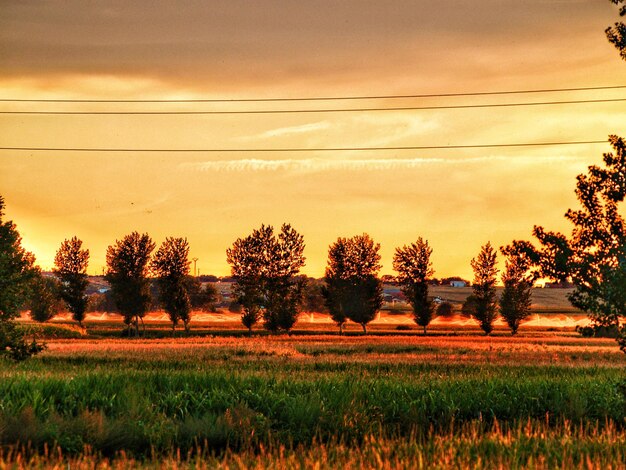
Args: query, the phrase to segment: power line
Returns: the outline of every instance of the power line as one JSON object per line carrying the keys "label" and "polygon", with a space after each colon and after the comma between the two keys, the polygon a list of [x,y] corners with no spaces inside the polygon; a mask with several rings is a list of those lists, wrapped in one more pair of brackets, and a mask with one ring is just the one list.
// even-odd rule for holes
{"label": "power line", "polygon": [[386,99],[402,99],[448,97],[478,96],[501,95],[582,91],[624,89],[626,85],[617,85],[615,86],[608,86],[565,88],[518,90],[477,92],[421,94],[395,95],[344,96],[326,97],[268,98],[221,99],[125,99],[114,100],[100,99],[28,99],[0,98],[0,102],[67,103],[226,103],[249,102],[282,102],[305,101],[371,100]]}
{"label": "power line", "polygon": [[387,111],[406,111],[429,110],[466,109],[511,107],[558,105],[600,103],[625,102],[626,98],[617,98],[615,99],[581,100],[538,102],[460,105],[426,106],[392,107],[382,108],[378,107],[362,108],[350,108],[344,109],[338,108],[316,109],[281,110],[251,110],[229,111],[0,111],[1,115],[215,115],[268,114],[293,114],[316,113],[372,112]]}
{"label": "power line", "polygon": [[44,147],[0,147],[0,150],[9,151],[48,151],[71,152],[141,152],[150,153],[157,152],[180,153],[190,153],[194,152],[201,153],[272,152],[324,152],[331,151],[335,152],[346,151],[390,151],[413,150],[435,150],[458,149],[493,148],[531,147],[550,146],[581,145],[606,144],[607,140],[592,140],[588,141],[533,142],[525,143],[476,144],[462,145],[428,146],[407,146],[385,147],[356,147],[314,148],[246,148],[239,149],[231,148],[218,149],[214,148],[202,149],[169,149],[145,148],[141,149],[133,148],[66,148]]}

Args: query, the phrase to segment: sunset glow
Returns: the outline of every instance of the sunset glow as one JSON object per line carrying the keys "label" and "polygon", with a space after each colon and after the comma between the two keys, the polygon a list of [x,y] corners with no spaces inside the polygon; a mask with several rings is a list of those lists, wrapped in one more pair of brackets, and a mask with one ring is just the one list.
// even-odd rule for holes
{"label": "sunset glow", "polygon": [[[158,244],[167,236],[187,236],[201,274],[228,275],[224,251],[235,240],[263,223],[279,226],[286,221],[305,236],[306,274],[322,277],[329,244],[338,238],[368,232],[381,246],[383,273],[390,273],[393,250],[422,236],[432,245],[435,276],[472,276],[469,262],[488,239],[497,247],[517,238],[528,238],[535,223],[557,230],[569,229],[562,214],[575,204],[575,176],[611,149],[608,144],[532,147],[365,151],[322,151],[329,148],[413,147],[606,140],[609,134],[626,135],[626,102],[428,110],[191,115],[56,115],[0,114],[0,147],[238,150],[242,151],[154,152],[0,151],[0,192],[7,202],[7,216],[16,222],[26,248],[34,252],[41,267],[50,268],[61,241],[77,235],[91,252],[90,275],[103,271],[106,247],[133,230],[148,232]],[[616,20],[615,10],[608,1],[476,1],[460,5],[437,2],[262,2],[163,2],[94,2],[5,3],[0,23],[0,99],[135,100],[289,98],[434,94],[591,87],[626,84],[626,69],[602,31]],[[626,98],[626,88],[558,93],[346,101],[209,103],[56,103],[0,102],[0,111],[191,111],[304,110],[466,105]],[[315,148],[310,152],[251,152],[244,149],[295,149]]]}

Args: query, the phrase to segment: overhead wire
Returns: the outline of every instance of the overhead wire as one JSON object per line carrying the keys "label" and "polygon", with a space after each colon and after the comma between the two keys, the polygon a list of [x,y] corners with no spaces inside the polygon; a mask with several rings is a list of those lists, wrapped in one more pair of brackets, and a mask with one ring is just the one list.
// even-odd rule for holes
{"label": "overhead wire", "polygon": [[461,105],[423,106],[382,107],[356,108],[294,109],[270,110],[227,110],[195,111],[27,111],[0,111],[1,115],[220,115],[263,114],[290,114],[323,113],[367,112],[398,111],[436,110],[459,109],[497,108],[508,107],[539,106],[622,102],[625,102],[626,98],[616,98],[614,99],[602,99],[532,102],[510,103],[496,103]]}
{"label": "overhead wire", "polygon": [[440,150],[451,149],[501,148],[528,147],[551,146],[608,144],[606,140],[589,140],[587,141],[572,141],[538,142],[479,144],[456,145],[408,146],[355,147],[287,148],[211,148],[197,149],[181,148],[177,149],[171,148],[95,148],[87,147],[83,148],[71,147],[0,147],[0,151],[25,151],[94,152],[139,152],[154,153],[158,152],[169,153],[189,153],[193,152],[202,153],[225,153],[274,152],[318,152],[367,151]]}
{"label": "overhead wire", "polygon": [[287,97],[269,98],[231,98],[203,99],[34,99],[0,98],[0,102],[21,102],[44,103],[221,103],[254,102],[279,102],[302,101],[325,101],[358,100],[401,99],[477,96],[544,93],[565,92],[621,89],[625,89],[626,85],[612,85],[608,86],[561,88],[514,90],[474,92],[442,93],[420,94],[376,95],[317,97],[297,97],[291,98]]}

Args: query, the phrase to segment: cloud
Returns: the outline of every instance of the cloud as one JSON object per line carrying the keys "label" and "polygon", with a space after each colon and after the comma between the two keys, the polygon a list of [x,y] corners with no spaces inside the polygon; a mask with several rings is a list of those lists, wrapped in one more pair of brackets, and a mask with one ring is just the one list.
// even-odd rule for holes
{"label": "cloud", "polygon": [[319,158],[297,159],[274,159],[270,160],[258,159],[220,160],[180,164],[179,169],[186,170],[224,172],[284,172],[313,173],[342,171],[353,171],[357,172],[370,171],[382,171],[405,170],[420,168],[429,165],[477,165],[489,163],[524,164],[543,164],[578,161],[583,157],[556,156],[548,157],[520,157],[486,156],[480,157],[457,159],[435,158],[403,158],[361,159],[323,159]]}
{"label": "cloud", "polygon": [[289,135],[309,133],[329,129],[332,125],[327,121],[321,121],[319,122],[312,123],[296,126],[282,127],[270,130],[254,136],[246,138],[245,140],[254,140],[260,138],[269,138],[285,136]]}

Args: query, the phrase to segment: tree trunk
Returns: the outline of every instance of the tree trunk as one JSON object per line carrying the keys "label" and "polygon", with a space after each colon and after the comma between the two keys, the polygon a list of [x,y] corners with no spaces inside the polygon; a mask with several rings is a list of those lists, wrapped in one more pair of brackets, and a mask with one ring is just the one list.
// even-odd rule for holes
{"label": "tree trunk", "polygon": [[427,332],[427,326],[423,326],[423,335],[426,336]]}
{"label": "tree trunk", "polygon": [[343,334],[343,323],[339,324],[339,335],[342,336]]}
{"label": "tree trunk", "polygon": [[251,337],[252,335],[252,326],[248,326],[248,336]]}
{"label": "tree trunk", "polygon": [[367,335],[367,327],[366,323],[363,323],[362,326],[364,334],[365,335]]}

